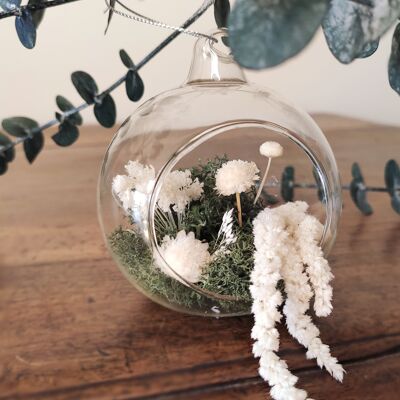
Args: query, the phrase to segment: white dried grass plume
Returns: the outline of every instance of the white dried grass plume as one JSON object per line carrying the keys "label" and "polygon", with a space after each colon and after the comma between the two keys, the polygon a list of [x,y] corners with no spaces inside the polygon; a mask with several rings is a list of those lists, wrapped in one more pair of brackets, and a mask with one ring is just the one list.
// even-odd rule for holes
{"label": "white dried grass plume", "polygon": [[229,253],[228,247],[232,244],[236,243],[237,237],[233,230],[233,213],[234,209],[233,208],[224,213],[222,220],[222,223],[217,236],[216,246],[214,246],[218,248],[213,252],[213,258],[218,257]]}
{"label": "white dried grass plume", "polygon": [[241,160],[232,160],[222,165],[218,170],[216,174],[216,188],[219,194],[225,196],[229,196],[238,193],[247,192],[255,183],[259,178],[259,170],[254,162],[250,162]]}
{"label": "white dried grass plume", "polygon": [[313,288],[315,294],[314,309],[317,316],[324,317],[329,315],[332,310],[332,289],[330,282],[333,278],[330,266],[325,258],[322,250],[319,245],[319,241],[322,237],[323,227],[321,223],[314,218],[308,216],[299,224],[298,236],[304,238],[300,243],[300,250],[303,261],[307,266],[306,270]]}
{"label": "white dried grass plume", "polygon": [[234,239],[233,226],[233,213],[234,209],[232,208],[224,213],[222,220],[222,223],[217,236],[217,241],[221,236],[226,238],[231,243],[232,243]]}
{"label": "white dried grass plume", "polygon": [[287,251],[286,246],[288,234],[286,230],[283,218],[272,210],[266,209],[255,218],[253,225],[253,230],[256,250],[254,256],[254,269],[251,275],[251,283],[250,290],[253,300],[252,312],[254,316],[255,323],[252,332],[252,337],[255,341],[253,347],[254,356],[260,358],[259,374],[264,380],[268,381],[271,387],[271,396],[276,400],[287,400],[290,391],[290,399],[306,400],[307,396],[306,392],[295,387],[298,378],[290,372],[285,361],[281,360],[276,353],[279,349],[279,333],[275,326],[281,319],[281,314],[278,310],[283,301],[282,295],[277,287],[278,282],[282,279],[281,273],[283,262],[282,254]]}
{"label": "white dried grass plume", "polygon": [[[160,252],[166,263],[179,275],[188,282],[195,283],[199,281],[204,270],[211,261],[211,257],[208,251],[208,243],[204,243],[195,238],[194,232],[187,233],[183,230],[178,232],[176,238],[165,237],[160,247]],[[174,273],[161,262],[158,262],[160,269],[165,273],[173,278],[181,281]]]}
{"label": "white dried grass plume", "polygon": [[285,362],[278,357],[276,353],[279,348],[279,334],[274,325],[282,319],[278,309],[283,301],[281,293],[276,289],[278,281],[282,279],[285,285],[286,299],[283,309],[289,333],[307,348],[307,358],[315,358],[319,366],[325,368],[337,381],[342,381],[344,370],[336,358],[331,355],[329,346],[321,342],[319,330],[312,321],[311,317],[307,315],[313,295],[315,295],[315,309],[317,314],[326,315],[330,312],[332,291],[329,282],[332,278],[329,266],[323,255],[319,242],[322,232],[322,226],[316,218],[306,214],[308,206],[305,202],[286,203],[274,209],[266,209],[257,216],[253,223],[254,242],[256,250],[254,256],[254,269],[252,273],[250,290],[253,300],[252,310],[255,321],[251,336],[255,341],[253,348],[254,356],[260,358],[260,375],[271,384],[271,396],[276,400],[298,399],[303,400],[307,399],[307,393],[295,387],[297,378],[290,373]]}
{"label": "white dried grass plume", "polygon": [[190,170],[185,170],[183,171],[177,170],[168,174],[162,186],[159,197],[158,202],[159,207],[165,212],[170,212],[170,206],[173,206],[174,211],[178,213],[183,213],[191,201],[199,199],[203,193],[203,184],[198,179],[192,180],[191,174]]}
{"label": "white dried grass plume", "polygon": [[261,155],[262,155],[269,158],[274,158],[282,156],[283,152],[283,148],[278,142],[270,141],[266,141],[261,145],[259,150]]}
{"label": "white dried grass plume", "polygon": [[309,204],[299,201],[287,203],[278,208],[278,212],[286,219],[288,228],[293,236],[297,244],[297,248],[302,262],[305,266],[305,271],[309,278],[315,296],[314,307],[317,316],[324,317],[328,316],[332,310],[332,288],[330,284],[333,277],[329,264],[324,255],[319,243],[322,237],[323,231],[323,225],[314,217],[310,215],[305,215]]}

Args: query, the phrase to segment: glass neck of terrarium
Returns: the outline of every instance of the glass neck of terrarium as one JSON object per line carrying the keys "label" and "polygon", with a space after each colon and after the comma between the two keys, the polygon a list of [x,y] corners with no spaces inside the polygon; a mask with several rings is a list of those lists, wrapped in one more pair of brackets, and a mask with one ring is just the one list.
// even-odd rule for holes
{"label": "glass neck of terrarium", "polygon": [[209,35],[217,40],[214,42],[206,38],[200,38],[196,43],[194,50],[191,66],[186,84],[212,83],[233,84],[238,84],[245,83],[246,79],[242,70],[234,60],[230,53],[230,49],[223,43],[228,41],[227,30],[218,30]]}

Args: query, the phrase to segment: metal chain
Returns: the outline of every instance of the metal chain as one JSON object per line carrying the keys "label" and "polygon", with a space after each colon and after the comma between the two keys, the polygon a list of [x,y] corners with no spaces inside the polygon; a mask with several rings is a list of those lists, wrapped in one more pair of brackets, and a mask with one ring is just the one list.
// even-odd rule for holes
{"label": "metal chain", "polygon": [[[116,14],[123,17],[143,23],[167,29],[176,31],[195,37],[202,37],[206,38],[211,41],[215,42],[219,41],[211,36],[196,31],[185,29],[181,27],[170,25],[165,23],[145,16],[133,10],[118,0],[115,2],[130,13],[128,14],[119,10],[115,9],[115,7],[110,4],[109,0],[105,0],[106,5],[107,7],[106,12],[111,11]],[[216,0],[205,0],[203,4],[199,10],[200,12],[204,9],[206,9],[212,5]]]}

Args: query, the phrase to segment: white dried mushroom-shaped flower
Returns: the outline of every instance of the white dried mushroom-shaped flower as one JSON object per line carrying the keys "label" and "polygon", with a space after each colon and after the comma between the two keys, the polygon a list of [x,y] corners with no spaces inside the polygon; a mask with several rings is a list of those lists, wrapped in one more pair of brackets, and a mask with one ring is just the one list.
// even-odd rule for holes
{"label": "white dried mushroom-shaped flower", "polygon": [[[199,282],[204,268],[210,263],[211,259],[210,253],[208,251],[208,244],[196,239],[193,232],[186,233],[184,230],[178,232],[176,238],[165,237],[160,248],[160,252],[166,263],[178,274],[187,281],[193,283]],[[162,271],[175,279],[180,279],[161,262],[159,264]]]}
{"label": "white dried mushroom-shaped flower", "polygon": [[192,180],[190,170],[181,171],[177,170],[168,174],[161,189],[158,201],[159,207],[165,212],[169,212],[171,204],[177,213],[182,213],[191,201],[199,199],[203,192],[203,184],[198,179]]}
{"label": "white dried mushroom-shaped flower", "polygon": [[264,156],[269,158],[273,158],[280,157],[283,153],[283,148],[279,143],[272,141],[265,141],[260,147],[260,154]]}
{"label": "white dried mushroom-shaped flower", "polygon": [[232,160],[222,165],[222,167],[216,172],[216,188],[219,194],[227,196],[248,191],[252,187],[259,178],[258,174],[259,170],[254,162],[250,162],[241,160]]}

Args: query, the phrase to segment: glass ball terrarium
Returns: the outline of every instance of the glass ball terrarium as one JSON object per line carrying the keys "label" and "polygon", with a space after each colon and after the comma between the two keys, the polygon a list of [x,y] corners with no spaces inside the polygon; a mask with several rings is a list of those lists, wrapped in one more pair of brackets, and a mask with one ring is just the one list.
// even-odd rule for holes
{"label": "glass ball terrarium", "polygon": [[[137,289],[156,302],[175,310],[205,316],[224,316],[249,314],[252,304],[249,288],[254,249],[251,220],[266,207],[276,207],[290,200],[300,200],[309,203],[308,213],[314,215],[324,227],[319,243],[327,255],[334,242],[341,209],[341,192],[336,162],[326,138],[311,117],[272,92],[250,85],[224,45],[224,30],[213,33],[214,41],[202,38],[197,41],[188,80],[181,87],[161,94],[145,102],[124,122],[108,148],[101,171],[98,194],[99,214],[102,228],[110,251],[122,272]],[[253,173],[252,184],[242,188],[238,193],[226,193],[217,186],[229,186],[230,180],[239,179],[241,166],[246,166],[248,174]],[[279,144],[284,153],[272,160],[259,151],[264,142]],[[239,169],[223,174],[220,170],[228,164]],[[306,188],[317,179],[319,191]],[[293,173],[298,181],[306,184],[294,184]],[[266,168],[269,176],[262,180]]]}

